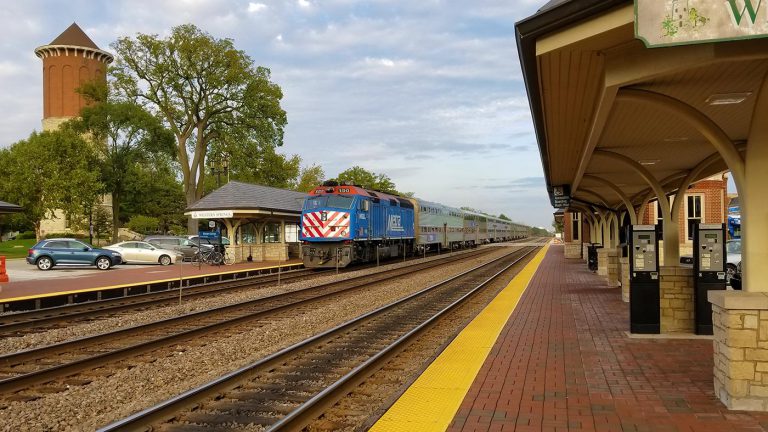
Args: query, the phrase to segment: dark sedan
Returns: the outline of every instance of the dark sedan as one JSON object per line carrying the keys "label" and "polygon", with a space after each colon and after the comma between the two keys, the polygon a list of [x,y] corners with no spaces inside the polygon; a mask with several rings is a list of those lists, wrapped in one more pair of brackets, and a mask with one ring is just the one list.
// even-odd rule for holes
{"label": "dark sedan", "polygon": [[94,248],[78,240],[66,238],[60,238],[56,239],[48,239],[40,241],[29,250],[26,260],[28,264],[35,265],[41,270],[50,270],[53,266],[70,265],[94,265],[101,270],[106,270],[113,266],[122,263],[122,257],[120,253],[110,250]]}

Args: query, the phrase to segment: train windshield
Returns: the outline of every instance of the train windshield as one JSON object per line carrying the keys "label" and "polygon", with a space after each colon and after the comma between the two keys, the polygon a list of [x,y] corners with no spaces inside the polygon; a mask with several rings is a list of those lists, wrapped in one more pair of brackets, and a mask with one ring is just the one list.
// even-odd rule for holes
{"label": "train windshield", "polygon": [[326,196],[320,196],[307,198],[304,204],[304,210],[310,210],[325,207],[329,207],[343,209],[349,209],[352,207],[354,200],[352,197],[337,195],[330,195]]}

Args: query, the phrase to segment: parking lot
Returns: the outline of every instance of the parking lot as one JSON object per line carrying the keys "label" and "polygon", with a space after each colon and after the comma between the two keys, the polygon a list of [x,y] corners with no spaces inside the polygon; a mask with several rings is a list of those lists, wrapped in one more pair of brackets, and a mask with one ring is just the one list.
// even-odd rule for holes
{"label": "parking lot", "polygon": [[[81,277],[102,272],[94,266],[59,266],[47,271],[41,271],[34,266],[27,264],[24,258],[6,260],[6,269],[11,282],[20,282],[36,280],[44,280]],[[177,274],[180,268],[172,266],[166,267],[158,265],[139,265],[125,264],[113,267],[107,272],[118,271],[124,271],[128,269],[144,268],[155,267],[161,277],[164,272],[169,277],[171,273]]]}

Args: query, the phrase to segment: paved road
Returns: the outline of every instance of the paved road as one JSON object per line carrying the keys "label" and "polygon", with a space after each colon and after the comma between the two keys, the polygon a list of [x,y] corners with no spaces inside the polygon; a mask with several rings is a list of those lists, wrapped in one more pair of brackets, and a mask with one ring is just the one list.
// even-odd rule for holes
{"label": "paved road", "polygon": [[[48,271],[41,271],[34,266],[26,263],[25,259],[22,258],[18,259],[11,259],[6,261],[6,269],[11,282],[16,282],[81,277],[102,272],[94,266],[77,266],[55,267]],[[127,264],[113,267],[113,270],[122,271],[129,269],[156,267],[158,271],[165,268],[158,265],[135,265]]]}

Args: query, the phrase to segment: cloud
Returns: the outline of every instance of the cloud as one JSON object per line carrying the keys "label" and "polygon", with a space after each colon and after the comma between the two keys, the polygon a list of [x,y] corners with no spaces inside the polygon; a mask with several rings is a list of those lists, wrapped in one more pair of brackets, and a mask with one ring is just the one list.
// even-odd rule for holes
{"label": "cloud", "polygon": [[297,0],[297,5],[298,3],[299,7],[306,9],[311,7],[312,5],[310,1],[306,0]]}
{"label": "cloud", "polygon": [[250,2],[248,6],[247,11],[250,13],[257,13],[264,10],[269,6],[265,5],[267,4]]}

